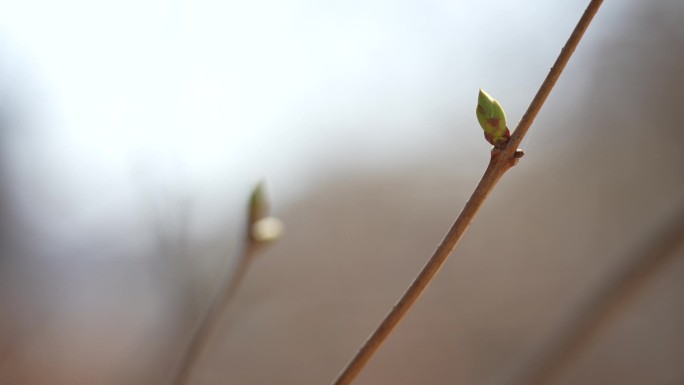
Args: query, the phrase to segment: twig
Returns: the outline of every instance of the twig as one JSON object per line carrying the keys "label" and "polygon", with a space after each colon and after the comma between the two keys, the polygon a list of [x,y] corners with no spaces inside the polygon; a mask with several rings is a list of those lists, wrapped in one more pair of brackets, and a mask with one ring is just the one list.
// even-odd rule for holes
{"label": "twig", "polygon": [[575,314],[549,342],[534,356],[538,357],[531,361],[527,369],[511,381],[506,381],[507,384],[552,384],[564,370],[591,342],[629,303],[631,298],[680,254],[675,251],[684,244],[684,209],[680,209],[676,218],[656,230],[643,246],[638,249],[625,265],[611,277],[607,281]]}
{"label": "twig", "polygon": [[170,385],[182,385],[186,384],[193,367],[216,326],[221,314],[228,306],[233,299],[245,276],[250,263],[256,253],[261,250],[263,246],[278,239],[282,234],[282,224],[278,219],[268,216],[268,203],[264,190],[263,183],[259,183],[251,194],[248,209],[248,217],[243,247],[237,263],[234,268],[227,270],[221,278],[215,293],[205,312],[193,332],[188,344],[183,351],[171,376]]}
{"label": "twig", "polygon": [[171,378],[170,385],[181,385],[186,384],[192,369],[200,355],[209,338],[216,326],[222,312],[229,304],[234,297],[246,273],[251,260],[256,251],[255,242],[247,241],[240,256],[239,260],[235,266],[224,274],[214,295],[206,310],[192,334],[189,342],[179,359]]}
{"label": "twig", "polygon": [[498,181],[508,169],[516,163],[521,154],[518,147],[543,105],[601,4],[604,0],[592,0],[586,9],[550,71],[503,150],[493,149],[489,164],[478,185],[453,225],[431,257],[404,294],[340,374],[334,382],[335,385],[351,384],[395,327],[406,314],[417,300],[457,245],[476,214]]}

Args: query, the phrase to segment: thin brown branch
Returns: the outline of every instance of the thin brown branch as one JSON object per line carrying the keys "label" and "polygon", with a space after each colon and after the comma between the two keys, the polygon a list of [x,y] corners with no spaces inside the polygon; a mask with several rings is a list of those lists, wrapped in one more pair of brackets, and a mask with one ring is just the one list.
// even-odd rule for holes
{"label": "thin brown branch", "polygon": [[574,359],[590,345],[594,338],[622,313],[635,295],[647,285],[679,255],[676,251],[684,245],[684,207],[678,213],[677,217],[655,230],[648,240],[627,259],[627,263],[610,277],[606,281],[575,314],[546,344],[547,346],[541,349],[523,372],[511,381],[506,381],[507,384],[537,385],[554,383]]}
{"label": "thin brown branch", "polygon": [[183,385],[187,383],[192,370],[208,340],[218,323],[221,314],[228,306],[234,297],[245,276],[252,257],[258,249],[259,244],[249,237],[245,241],[245,245],[237,263],[233,268],[225,272],[213,297],[192,334],[188,344],[183,351],[171,376],[170,385]]}
{"label": "thin brown branch", "polygon": [[245,276],[250,263],[254,255],[264,247],[280,238],[283,232],[282,222],[277,218],[269,216],[269,201],[266,195],[263,181],[255,186],[250,196],[247,208],[247,220],[243,248],[235,267],[227,270],[221,278],[216,291],[192,335],[188,344],[182,352],[171,376],[170,385],[182,385],[186,384],[193,368],[201,354],[218,322],[222,313],[234,298]]}
{"label": "thin brown branch", "polygon": [[402,318],[406,315],[455,248],[489,194],[502,176],[519,159],[518,147],[539,112],[600,6],[603,0],[592,0],[582,16],[567,42],[517,127],[503,150],[493,149],[490,162],[481,180],[460,214],[451,228],[426,264],[400,299],[340,374],[334,382],[335,385],[351,384]]}
{"label": "thin brown branch", "polygon": [[509,140],[509,147],[516,149],[520,144],[552,90],[591,22],[604,0],[592,0],[587,7],[560,53],[546,78],[530,104],[526,112],[523,116],[516,129]]}

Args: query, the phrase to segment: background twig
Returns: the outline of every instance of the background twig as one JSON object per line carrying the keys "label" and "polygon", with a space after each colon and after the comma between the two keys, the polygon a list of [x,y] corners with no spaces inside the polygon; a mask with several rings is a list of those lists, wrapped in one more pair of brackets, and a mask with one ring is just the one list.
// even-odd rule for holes
{"label": "background twig", "polygon": [[568,365],[577,357],[606,326],[610,324],[629,302],[632,297],[679,255],[676,251],[684,244],[684,208],[681,208],[675,218],[657,229],[643,245],[637,249],[625,265],[610,277],[606,281],[597,291],[554,336],[530,363],[528,368],[511,381],[506,381],[507,384],[529,385],[534,384],[552,384]]}
{"label": "background twig", "polygon": [[350,384],[355,379],[394,328],[409,311],[457,245],[468,227],[491,191],[502,176],[517,161],[516,150],[539,112],[600,6],[604,0],[592,0],[576,26],[520,122],[503,150],[493,149],[490,162],[482,178],[457,219],[434,253],[406,291],[389,313],[340,374],[334,382],[335,385]]}
{"label": "background twig", "polygon": [[228,306],[235,295],[244,278],[253,257],[265,244],[277,240],[282,234],[282,224],[278,219],[268,216],[269,207],[262,182],[258,184],[251,194],[248,206],[248,214],[243,248],[239,256],[237,263],[232,269],[228,269],[221,278],[215,293],[205,312],[193,332],[187,346],[183,351],[172,374],[170,385],[183,385],[187,383],[192,369],[216,326],[221,314]]}
{"label": "background twig", "polygon": [[236,265],[224,274],[214,295],[205,312],[193,332],[186,348],[184,349],[180,358],[171,377],[170,385],[181,385],[186,384],[192,369],[195,364],[208,340],[209,337],[216,326],[221,314],[233,298],[243,280],[252,257],[255,253],[257,248],[255,242],[247,240]]}

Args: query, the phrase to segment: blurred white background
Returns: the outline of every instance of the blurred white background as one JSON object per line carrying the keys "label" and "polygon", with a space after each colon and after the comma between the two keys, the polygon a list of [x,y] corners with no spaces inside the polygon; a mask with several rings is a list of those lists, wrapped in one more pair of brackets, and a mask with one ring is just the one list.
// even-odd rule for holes
{"label": "blurred white background", "polygon": [[[386,1],[342,2],[280,1],[228,2],[171,2],[7,1],[0,16],[4,93],[25,94],[34,102],[24,106],[37,125],[23,140],[23,151],[16,151],[17,167],[27,167],[50,187],[45,192],[70,208],[59,215],[69,229],[86,226],[103,211],[140,201],[140,190],[164,186],[179,194],[207,194],[204,216],[216,215],[216,201],[239,200],[256,180],[265,177],[283,200],[290,201],[310,183],[341,170],[377,169],[399,170],[435,153],[436,143],[446,142],[440,151],[453,151],[454,169],[470,169],[473,155],[485,153],[472,112],[478,88],[484,88],[504,102],[513,124],[517,121],[586,4],[572,1],[498,1],[474,2],[434,1],[392,2]],[[573,61],[576,70],[598,41],[606,38],[630,7],[628,2],[607,5],[596,26]],[[571,66],[561,86],[589,81]],[[25,205],[44,214],[33,196]],[[553,132],[558,126],[548,125],[543,131]]]}

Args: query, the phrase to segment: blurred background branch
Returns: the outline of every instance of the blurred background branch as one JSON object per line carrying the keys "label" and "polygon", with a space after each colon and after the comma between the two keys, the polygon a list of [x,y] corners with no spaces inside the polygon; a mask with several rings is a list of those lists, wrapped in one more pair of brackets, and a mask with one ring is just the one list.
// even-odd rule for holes
{"label": "blurred background branch", "polygon": [[208,342],[222,315],[233,300],[247,272],[249,265],[256,254],[267,244],[275,241],[282,236],[282,225],[278,219],[269,215],[269,203],[266,195],[264,183],[260,182],[252,192],[247,207],[247,219],[245,229],[244,245],[235,266],[228,265],[227,271],[223,275],[209,305],[203,313],[191,336],[187,347],[182,350],[180,358],[171,376],[171,385],[183,385],[188,382],[194,366]]}
{"label": "blurred background branch", "polygon": [[650,237],[631,248],[630,255],[625,256],[623,264],[615,271],[593,292],[581,307],[574,309],[570,316],[558,329],[553,332],[540,350],[517,378],[505,380],[502,384],[556,384],[564,370],[577,361],[577,357],[592,344],[595,339],[618,318],[624,315],[625,309],[632,305],[634,297],[639,295],[644,287],[651,284],[680,254],[676,253],[684,244],[684,206],[674,213],[675,217],[651,230]]}

